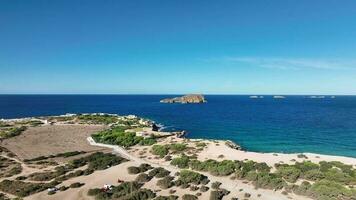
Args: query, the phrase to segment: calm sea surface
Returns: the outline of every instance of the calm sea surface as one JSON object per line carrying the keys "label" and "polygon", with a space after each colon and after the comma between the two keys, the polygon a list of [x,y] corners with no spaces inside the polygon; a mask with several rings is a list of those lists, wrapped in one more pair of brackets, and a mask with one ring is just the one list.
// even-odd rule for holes
{"label": "calm sea surface", "polygon": [[274,99],[268,95],[261,99],[251,99],[247,96],[213,95],[206,95],[208,103],[204,104],[161,104],[158,100],[172,96],[166,95],[0,95],[0,118],[16,118],[33,116],[56,115],[68,113],[86,113],[97,112],[114,113],[123,115],[132,114],[149,118],[164,125],[171,130],[187,130],[189,138],[231,139],[247,150],[261,152],[309,152],[356,157],[356,96],[337,96],[333,99],[329,97],[322,99],[311,99],[304,96],[289,96],[285,99]]}

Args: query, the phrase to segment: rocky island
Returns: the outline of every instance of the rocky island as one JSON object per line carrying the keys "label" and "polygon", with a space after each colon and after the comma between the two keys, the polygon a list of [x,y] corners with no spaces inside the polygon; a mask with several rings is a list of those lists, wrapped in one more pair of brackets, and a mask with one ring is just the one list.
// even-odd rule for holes
{"label": "rocky island", "polygon": [[190,103],[206,103],[205,97],[202,95],[190,94],[192,95],[185,95],[180,97],[168,98],[164,99],[159,102],[163,103],[183,103],[181,104]]}

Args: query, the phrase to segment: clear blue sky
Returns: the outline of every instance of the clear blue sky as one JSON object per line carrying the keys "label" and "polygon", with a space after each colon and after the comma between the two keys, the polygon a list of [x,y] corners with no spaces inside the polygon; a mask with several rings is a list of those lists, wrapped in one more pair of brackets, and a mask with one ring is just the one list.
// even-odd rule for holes
{"label": "clear blue sky", "polygon": [[221,1],[211,0],[145,0],[82,1],[68,0],[0,0],[0,93],[68,93],[81,94],[85,93],[152,94],[204,93],[213,94],[356,94],[356,0],[270,0],[242,0]]}

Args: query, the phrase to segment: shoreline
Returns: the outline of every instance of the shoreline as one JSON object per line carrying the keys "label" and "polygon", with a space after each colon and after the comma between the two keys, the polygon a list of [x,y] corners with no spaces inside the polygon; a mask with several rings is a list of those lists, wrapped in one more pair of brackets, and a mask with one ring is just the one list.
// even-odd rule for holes
{"label": "shoreline", "polygon": [[[159,129],[158,132],[163,132],[175,134],[175,133],[180,132],[180,133],[185,132],[182,136],[178,137],[194,140],[219,141],[228,142],[232,144],[236,148],[230,148],[235,149],[243,152],[257,154],[269,154],[288,155],[292,156],[305,155],[308,157],[319,157],[330,158],[327,160],[342,160],[348,163],[352,163],[351,160],[354,159],[356,160],[356,157],[340,155],[326,154],[321,153],[305,152],[294,152],[288,153],[275,151],[275,152],[252,151],[248,149],[243,148],[239,143],[228,139],[224,139],[202,138],[194,138],[186,137],[187,133],[185,130],[175,131],[161,131],[164,130],[165,125],[152,120],[147,118],[141,118],[140,116],[132,115],[122,115],[110,113],[65,113],[67,114],[57,115],[38,116],[34,117],[15,118],[7,119],[0,119],[0,121],[7,122],[14,122],[38,120],[47,124],[47,120],[41,118],[60,117],[68,117],[78,115],[106,115],[120,117],[137,117],[148,121],[153,124],[159,125]],[[356,166],[356,163],[352,164]]]}

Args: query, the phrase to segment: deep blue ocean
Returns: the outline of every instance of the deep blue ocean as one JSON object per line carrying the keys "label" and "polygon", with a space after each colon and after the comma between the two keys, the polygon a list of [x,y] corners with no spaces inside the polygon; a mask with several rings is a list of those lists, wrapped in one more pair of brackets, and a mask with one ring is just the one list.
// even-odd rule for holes
{"label": "deep blue ocean", "polygon": [[133,114],[151,119],[166,126],[170,130],[187,130],[189,138],[229,139],[239,144],[246,150],[260,152],[309,152],[356,157],[356,96],[337,96],[333,99],[328,97],[321,99],[311,99],[304,96],[288,96],[284,99],[273,99],[270,95],[262,99],[251,99],[247,96],[239,95],[207,95],[208,104],[165,104],[159,103],[160,99],[174,96],[168,95],[0,95],[0,118],[16,118],[33,116],[56,115],[70,113],[88,113],[97,112],[112,113],[124,115]]}

